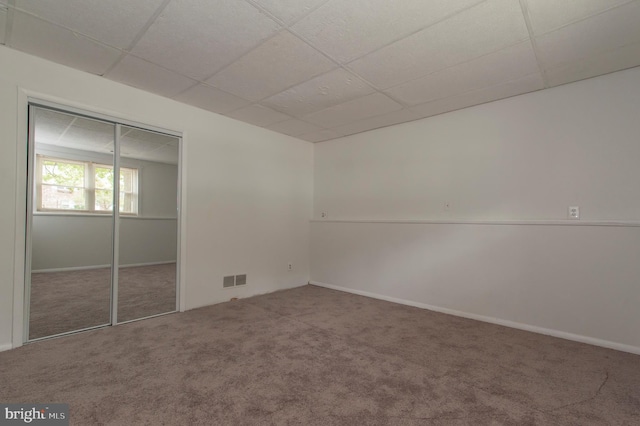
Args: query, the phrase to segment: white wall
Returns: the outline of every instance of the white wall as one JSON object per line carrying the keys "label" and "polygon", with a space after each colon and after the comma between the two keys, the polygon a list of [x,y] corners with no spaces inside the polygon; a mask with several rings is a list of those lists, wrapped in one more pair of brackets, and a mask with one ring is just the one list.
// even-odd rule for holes
{"label": "white wall", "polygon": [[[24,237],[26,138],[26,94],[57,102],[184,133],[181,277],[185,286],[183,301],[187,309],[223,301],[235,296],[243,297],[304,284],[308,281],[309,219],[312,207],[313,146],[308,143],[239,122],[5,48],[0,47],[0,183],[0,310],[0,349],[21,342],[21,282],[23,278],[21,243]],[[239,289],[222,290],[222,276],[230,273],[248,273],[248,285]],[[295,271],[287,272],[287,263],[294,263]]]}
{"label": "white wall", "polygon": [[[640,67],[544,91],[524,95],[397,126],[315,145],[314,218],[328,212],[328,220],[312,222],[311,276],[313,281],[475,317],[611,346],[640,353],[640,261],[640,142]],[[577,226],[567,220],[567,206],[580,206],[581,223],[599,226]],[[615,222],[618,226],[602,226],[602,221]]]}

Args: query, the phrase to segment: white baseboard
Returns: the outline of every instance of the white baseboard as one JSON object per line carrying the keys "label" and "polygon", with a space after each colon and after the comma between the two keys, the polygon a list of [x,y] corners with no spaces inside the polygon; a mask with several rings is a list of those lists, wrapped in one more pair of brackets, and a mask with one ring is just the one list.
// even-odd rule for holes
{"label": "white baseboard", "polygon": [[[110,268],[111,266],[109,263],[104,265],[93,265],[87,266],[73,267],[53,268],[47,269],[33,270],[32,273],[43,273],[62,272],[66,272],[99,269]],[[120,268],[138,267],[145,266],[152,266],[166,264],[177,263],[173,260],[171,261],[166,261],[154,262],[131,264],[119,265]]]}
{"label": "white baseboard", "polygon": [[562,331],[535,326],[502,319],[439,307],[418,302],[381,295],[375,293],[314,281],[309,281],[309,284],[377,299],[424,309],[494,324],[564,339],[593,345],[630,353],[640,355],[640,347],[633,346],[590,337]]}
{"label": "white baseboard", "polygon": [[0,352],[5,351],[12,349],[13,349],[13,345],[11,344],[4,344],[0,345]]}
{"label": "white baseboard", "polygon": [[153,266],[160,265],[177,263],[175,259],[170,261],[165,261],[155,262],[143,263],[133,264],[119,265],[119,268],[141,267],[144,266]]}

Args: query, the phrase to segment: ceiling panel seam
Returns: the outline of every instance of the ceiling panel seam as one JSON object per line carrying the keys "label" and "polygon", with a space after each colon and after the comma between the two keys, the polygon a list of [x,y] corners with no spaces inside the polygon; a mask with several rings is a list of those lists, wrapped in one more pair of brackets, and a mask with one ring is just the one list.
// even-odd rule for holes
{"label": "ceiling panel seam", "polygon": [[543,67],[539,57],[538,48],[533,30],[526,0],[520,0],[520,5],[527,29],[535,58],[537,66],[543,81],[544,88],[549,88],[548,80],[545,69]]}
{"label": "ceiling panel seam", "polygon": [[162,4],[157,8],[142,28],[136,35],[132,41],[126,49],[121,53],[119,57],[107,70],[103,75],[107,75],[132,51],[135,46],[146,33],[153,24],[162,13],[170,2],[172,0],[164,0]]}
{"label": "ceiling panel seam", "polygon": [[14,0],[9,0],[9,3],[7,5],[7,14],[6,16],[5,27],[4,44],[8,46],[10,45],[14,16]]}
{"label": "ceiling panel seam", "polygon": [[[402,86],[406,84],[411,83],[436,74],[442,73],[453,68],[466,64],[473,62],[480,59],[514,47],[520,44],[525,43],[532,39],[522,39],[524,40],[519,40],[513,43],[495,50],[490,51],[486,53],[461,62],[456,63],[447,67],[439,69],[409,80],[407,80],[389,87],[385,89],[379,89],[379,91],[388,95],[386,91]],[[537,60],[537,54],[536,56],[536,61],[539,68],[540,66]],[[413,105],[407,105],[410,107]],[[542,73],[542,70],[539,71]],[[375,87],[374,85],[371,86]]]}
{"label": "ceiling panel seam", "polygon": [[[481,0],[476,3],[470,5],[457,11],[453,12],[434,22],[409,33],[403,35],[387,43],[350,60],[344,62],[344,66],[350,64],[364,57],[377,52],[390,46],[402,40],[410,37],[445,21],[454,17],[455,16],[468,11],[490,0]],[[299,35],[295,31],[294,34]]]}
{"label": "ceiling panel seam", "polygon": [[[227,63],[221,67],[211,74],[204,77],[203,79],[199,80],[202,84],[206,84],[210,86],[220,90],[218,87],[206,83],[206,81],[212,78],[223,71],[228,68],[235,63],[239,61],[248,55],[252,52],[272,39],[278,36],[283,32],[288,30],[285,28],[281,28],[270,36],[260,41],[258,44],[254,45],[230,62]],[[238,96],[237,94],[233,96]]]}
{"label": "ceiling panel seam", "polygon": [[[555,32],[564,28],[598,16],[630,4],[634,2],[640,2],[640,0],[627,0],[627,1],[612,6],[581,18],[575,19],[564,24],[556,27],[552,29],[536,34],[532,31],[532,37],[537,36],[539,37],[548,34]],[[529,0],[520,0],[523,1],[531,1]]]}

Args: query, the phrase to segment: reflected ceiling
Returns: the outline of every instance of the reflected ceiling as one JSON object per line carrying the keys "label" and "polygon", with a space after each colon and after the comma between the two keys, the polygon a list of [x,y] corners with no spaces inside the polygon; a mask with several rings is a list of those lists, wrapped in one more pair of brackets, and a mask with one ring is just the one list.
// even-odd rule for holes
{"label": "reflected ceiling", "polygon": [[[114,124],[45,109],[36,108],[36,128],[35,135],[37,144],[53,145],[61,147],[109,154],[113,154]],[[177,164],[179,156],[179,142],[178,138],[122,125],[122,134],[120,140],[120,157],[172,164]]]}

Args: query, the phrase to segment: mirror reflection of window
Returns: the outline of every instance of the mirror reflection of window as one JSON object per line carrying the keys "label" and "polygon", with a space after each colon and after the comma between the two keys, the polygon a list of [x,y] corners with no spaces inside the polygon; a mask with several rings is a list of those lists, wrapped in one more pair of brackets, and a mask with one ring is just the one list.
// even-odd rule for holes
{"label": "mirror reflection of window", "polygon": [[[52,158],[37,154],[37,168],[38,174],[36,200],[37,211],[45,212],[66,211],[72,212],[97,213],[113,211],[114,174],[112,165],[98,164],[88,161],[84,162],[61,158]],[[120,167],[120,213],[137,215],[138,185],[138,170],[133,168]]]}

